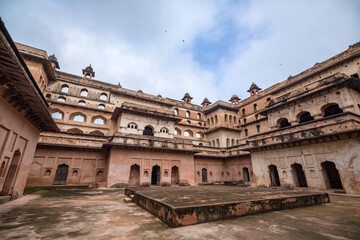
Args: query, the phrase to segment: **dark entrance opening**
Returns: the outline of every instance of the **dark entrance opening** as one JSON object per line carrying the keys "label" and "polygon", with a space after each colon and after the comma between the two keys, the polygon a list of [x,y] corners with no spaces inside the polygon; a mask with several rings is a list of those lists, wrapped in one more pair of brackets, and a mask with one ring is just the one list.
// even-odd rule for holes
{"label": "dark entrance opening", "polygon": [[208,181],[207,178],[207,170],[208,169],[204,168],[202,170],[202,182],[207,182]]}
{"label": "dark entrance opening", "polygon": [[280,181],[277,168],[275,165],[270,165],[269,167],[269,171],[271,183],[271,186],[280,186]]}
{"label": "dark entrance opening", "polygon": [[249,168],[245,167],[243,169],[243,174],[244,182],[250,182],[250,178],[248,169]]}
{"label": "dark entrance opening", "polygon": [[284,118],[282,120],[281,118],[279,122],[280,128],[284,128],[292,125],[288,122],[288,119]]}
{"label": "dark entrance opening", "polygon": [[67,176],[68,174],[68,170],[69,166],[65,164],[62,164],[58,166],[55,176],[54,180],[53,185],[65,185],[66,183]]}
{"label": "dark entrance opening", "polygon": [[11,189],[13,185],[18,168],[21,156],[21,154],[19,150],[16,150],[11,161],[11,164],[8,171],[4,185],[2,191],[1,195],[8,195],[11,193]]}
{"label": "dark entrance opening", "polygon": [[148,126],[147,126],[144,128],[143,135],[152,136],[153,136],[153,131],[152,127]]}
{"label": "dark entrance opening", "polygon": [[309,112],[304,112],[304,113],[300,115],[299,119],[300,119],[299,123],[302,123],[314,120],[314,119]]}
{"label": "dark entrance opening", "polygon": [[173,166],[171,170],[171,185],[178,185],[179,183],[179,170],[177,166]]}
{"label": "dark entrance opening", "polygon": [[160,185],[160,166],[156,165],[154,167],[153,165],[152,171],[151,184],[154,185]]}
{"label": "dark entrance opening", "polygon": [[327,188],[339,189],[343,189],[342,183],[340,177],[338,170],[336,168],[335,163],[328,161],[326,161],[322,163],[321,164],[324,172],[325,170],[327,179],[325,177],[325,179],[327,183]]}
{"label": "dark entrance opening", "polygon": [[325,117],[341,113],[343,113],[343,112],[342,108],[341,110],[338,104],[332,104],[327,107],[326,108],[324,111],[324,117]]}
{"label": "dark entrance opening", "polygon": [[140,166],[136,164],[135,164],[133,165],[132,165],[130,170],[129,185],[132,186],[139,186],[140,172]]}
{"label": "dark entrance opening", "polygon": [[297,163],[295,163],[291,165],[293,174],[294,184],[299,187],[308,187],[304,171],[303,170],[302,165]]}

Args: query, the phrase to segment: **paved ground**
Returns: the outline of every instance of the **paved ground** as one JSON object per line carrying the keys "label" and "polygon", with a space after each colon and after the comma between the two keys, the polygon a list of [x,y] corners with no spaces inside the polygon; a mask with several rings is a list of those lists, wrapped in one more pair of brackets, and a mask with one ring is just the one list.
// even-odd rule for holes
{"label": "paved ground", "polygon": [[174,186],[170,188],[166,187],[136,187],[130,188],[143,195],[174,207],[184,207],[205,205],[212,204],[218,204],[236,202],[261,200],[266,199],[282,198],[287,197],[314,194],[314,192],[301,190],[297,191],[291,191],[278,189],[247,187],[243,187],[220,185],[206,185],[202,186],[190,186],[182,187]]}
{"label": "paved ground", "polygon": [[330,195],[331,203],[323,205],[279,211],[227,220],[201,224],[173,229],[133,203],[123,203],[124,196],[122,190],[73,190],[65,189],[63,190],[37,192],[39,195],[28,195],[18,200],[0,205],[0,239],[118,239],[158,239],[256,239],[360,239],[360,198],[354,197]]}

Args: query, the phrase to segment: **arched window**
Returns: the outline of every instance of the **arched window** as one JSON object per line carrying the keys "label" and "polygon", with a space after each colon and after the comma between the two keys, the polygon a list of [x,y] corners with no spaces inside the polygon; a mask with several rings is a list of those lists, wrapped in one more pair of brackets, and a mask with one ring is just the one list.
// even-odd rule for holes
{"label": "arched window", "polygon": [[229,123],[232,123],[232,115],[229,115]]}
{"label": "arched window", "polygon": [[226,140],[226,147],[230,147],[230,139],[228,137]]}
{"label": "arched window", "polygon": [[82,100],[81,99],[78,103],[78,105],[82,106],[86,106],[86,102]]}
{"label": "arched window", "polygon": [[246,118],[244,118],[243,121],[244,124],[248,123],[247,122]]}
{"label": "arched window", "polygon": [[202,126],[202,123],[200,122],[198,122],[198,126]]}
{"label": "arched window", "polygon": [[72,128],[70,129],[69,129],[65,132],[72,133],[83,134],[83,131],[77,128]]}
{"label": "arched window", "polygon": [[127,126],[127,128],[133,129],[137,129],[138,127],[136,123],[131,122],[131,124],[130,122]]}
{"label": "arched window", "polygon": [[71,113],[70,120],[71,120],[79,122],[85,122],[86,118],[84,114],[80,113],[73,113],[72,115]]}
{"label": "arched window", "polygon": [[218,124],[218,116],[216,114],[214,118],[215,120],[215,124]]}
{"label": "arched window", "polygon": [[106,123],[106,119],[105,119],[102,117],[98,116],[94,116],[93,118],[93,122],[94,124],[105,125]]}
{"label": "arched window", "polygon": [[343,111],[339,106],[338,104],[334,103],[328,105],[324,108],[323,106],[324,112],[324,117],[326,117],[341,113],[343,113]]}
{"label": "arched window", "polygon": [[189,118],[190,118],[190,111],[186,111],[186,117]]}
{"label": "arched window", "polygon": [[202,134],[203,133],[199,132],[198,133],[197,132],[195,136],[197,137],[195,138],[202,138]]}
{"label": "arched window", "polygon": [[193,134],[191,130],[187,130],[185,131],[184,132],[184,136],[189,137],[193,137]]}
{"label": "arched window", "polygon": [[231,139],[231,146],[234,146],[235,144],[235,140],[233,139]]}
{"label": "arched window", "polygon": [[103,136],[105,136],[103,132],[96,130],[97,131],[93,131],[88,134],[92,135]]}
{"label": "arched window", "polygon": [[314,119],[309,112],[302,112],[304,113],[300,113],[298,119],[299,117],[299,123],[302,123],[314,120]]}
{"label": "arched window", "polygon": [[210,126],[210,119],[207,119],[208,126]]}
{"label": "arched window", "polygon": [[228,120],[228,116],[229,115],[225,114],[225,122],[229,121]]}
{"label": "arched window", "polygon": [[51,94],[46,94],[46,98],[50,99],[51,98]]}
{"label": "arched window", "polygon": [[246,129],[244,130],[245,136],[248,136],[248,129]]}
{"label": "arched window", "polygon": [[236,124],[236,116],[234,116],[234,124]]}
{"label": "arched window", "polygon": [[69,86],[67,85],[62,85],[61,90],[61,92],[66,93],[68,93],[69,89]]}
{"label": "arched window", "polygon": [[188,120],[187,119],[186,124],[191,124],[191,122],[192,121]]}
{"label": "arched window", "polygon": [[220,143],[219,139],[216,139],[216,147],[220,147]]}
{"label": "arched window", "polygon": [[245,109],[242,109],[242,115],[245,116]]}
{"label": "arched window", "polygon": [[201,114],[199,113],[197,113],[197,119],[201,119]]}
{"label": "arched window", "polygon": [[174,133],[176,135],[181,135],[181,130],[177,128],[175,128]]}
{"label": "arched window", "polygon": [[260,133],[261,132],[260,125],[256,125],[257,131],[257,133]]}
{"label": "arched window", "polygon": [[82,89],[80,95],[80,96],[87,97],[88,95],[88,91],[86,89]]}
{"label": "arched window", "polygon": [[166,128],[164,127],[160,129],[160,133],[167,133],[170,131]]}
{"label": "arched window", "polygon": [[100,100],[106,101],[107,99],[107,94],[103,93],[100,95]]}
{"label": "arched window", "polygon": [[214,125],[214,117],[211,117],[210,121],[211,119],[211,125]]}
{"label": "arched window", "polygon": [[272,99],[269,97],[265,100],[268,102]]}
{"label": "arched window", "polygon": [[99,104],[98,107],[100,109],[105,109],[105,105],[101,104]]}
{"label": "arched window", "polygon": [[153,128],[149,125],[145,127],[143,133],[143,135],[149,136],[153,136],[154,135],[153,132]]}
{"label": "arched window", "polygon": [[51,115],[53,119],[61,119],[59,120],[63,119],[63,112],[59,111],[55,111],[57,112],[53,112]]}
{"label": "arched window", "polygon": [[254,111],[257,111],[258,109],[258,107],[256,103],[254,104],[253,105]]}
{"label": "arched window", "polygon": [[256,114],[255,116],[255,120],[259,120],[259,114]]}
{"label": "arched window", "polygon": [[289,123],[287,118],[282,118],[278,120],[278,126],[281,128],[287,127],[292,125]]}
{"label": "arched window", "polygon": [[174,110],[174,114],[177,115],[179,114],[179,111],[176,107]]}
{"label": "arched window", "polygon": [[66,98],[64,97],[58,97],[57,101],[60,102],[64,102],[65,103],[66,102]]}

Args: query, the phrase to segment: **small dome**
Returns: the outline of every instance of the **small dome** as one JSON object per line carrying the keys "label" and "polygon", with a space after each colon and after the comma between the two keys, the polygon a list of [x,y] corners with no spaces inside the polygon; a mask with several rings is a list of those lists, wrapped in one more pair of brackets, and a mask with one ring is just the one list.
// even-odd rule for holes
{"label": "small dome", "polygon": [[57,58],[56,58],[55,54],[53,54],[48,57],[50,61],[54,61],[57,62]]}
{"label": "small dome", "polygon": [[89,72],[93,72],[93,68],[91,67],[91,63],[89,66],[85,68],[85,71]]}
{"label": "small dome", "polygon": [[181,99],[183,100],[187,98],[192,99],[193,99],[190,95],[189,93],[185,93],[184,97]]}
{"label": "small dome", "polygon": [[206,96],[201,104],[202,105],[207,104],[205,103],[210,104],[212,103],[208,100],[208,99]]}
{"label": "small dome", "polygon": [[229,101],[236,100],[240,100],[240,98],[235,94],[233,94],[230,99]]}
{"label": "small dome", "polygon": [[253,82],[250,87],[248,91],[249,92],[254,89],[261,90],[261,88],[260,88]]}

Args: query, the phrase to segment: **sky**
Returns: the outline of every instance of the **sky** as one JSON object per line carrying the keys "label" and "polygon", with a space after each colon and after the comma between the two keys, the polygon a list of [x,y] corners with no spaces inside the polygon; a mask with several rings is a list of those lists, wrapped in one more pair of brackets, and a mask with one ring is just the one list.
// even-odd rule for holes
{"label": "sky", "polygon": [[155,0],[101,0],[0,0],[0,15],[14,41],[46,50],[48,54],[55,54],[59,62],[62,71],[82,76],[82,69],[91,64],[95,72],[95,79],[115,84],[121,83],[122,87],[180,100],[187,91],[194,98],[193,103],[200,104],[206,96],[213,102],[220,100],[228,101],[232,94],[236,94],[242,99],[249,97],[248,89],[253,81],[264,89],[295,75],[311,67],[317,62],[323,61],[347,49],[349,45],[360,41],[360,0],[304,0],[300,1],[278,0],[257,0],[251,1],[173,0],[169,1]]}

